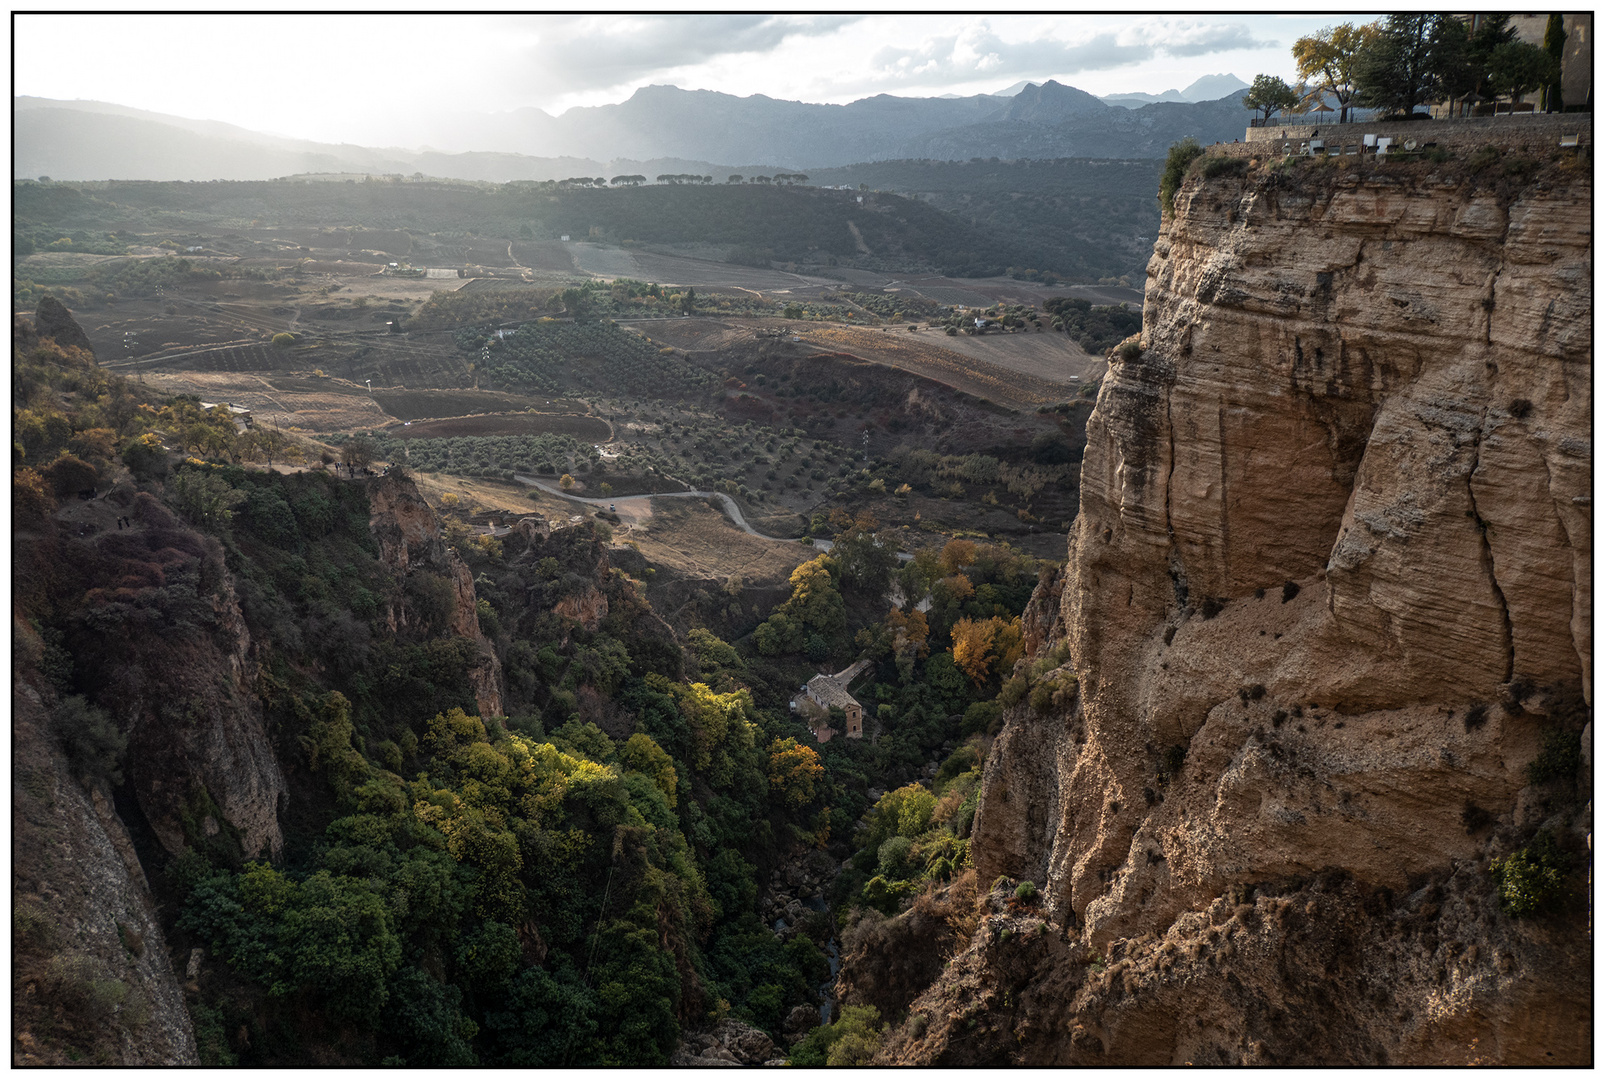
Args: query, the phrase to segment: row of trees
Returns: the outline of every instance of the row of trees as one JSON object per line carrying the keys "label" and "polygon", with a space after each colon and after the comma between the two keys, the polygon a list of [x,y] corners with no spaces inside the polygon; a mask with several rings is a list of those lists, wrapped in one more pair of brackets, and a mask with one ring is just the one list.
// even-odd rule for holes
{"label": "row of trees", "polygon": [[[648,178],[643,174],[624,174],[613,177],[610,181],[603,177],[573,177],[557,182],[558,187],[635,187],[645,183]],[[747,178],[740,174],[730,174],[725,183],[734,184],[744,183],[789,185],[805,183],[809,178],[805,173],[776,173],[772,177],[761,175]],[[711,175],[663,173],[655,177],[656,183],[673,185],[686,184],[708,185],[714,183]]]}
{"label": "row of trees", "polygon": [[1292,48],[1300,80],[1297,88],[1270,74],[1257,76],[1243,102],[1267,120],[1279,111],[1320,107],[1329,96],[1338,105],[1340,122],[1347,122],[1350,109],[1357,107],[1381,109],[1408,116],[1421,104],[1445,100],[1451,109],[1478,101],[1508,98],[1514,102],[1536,89],[1545,90],[1544,107],[1553,111],[1563,107],[1559,84],[1561,55],[1566,37],[1561,15],[1551,15],[1543,46],[1520,41],[1507,13],[1478,16],[1474,25],[1449,14],[1401,14],[1368,25],[1340,24],[1299,39]]}

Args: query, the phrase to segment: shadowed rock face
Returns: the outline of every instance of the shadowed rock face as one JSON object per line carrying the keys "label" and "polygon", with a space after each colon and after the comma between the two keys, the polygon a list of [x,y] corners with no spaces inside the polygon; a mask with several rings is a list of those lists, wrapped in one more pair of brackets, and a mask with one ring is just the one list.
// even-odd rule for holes
{"label": "shadowed rock face", "polygon": [[72,317],[67,308],[55,297],[46,295],[40,299],[35,316],[35,326],[39,336],[52,338],[62,347],[80,349],[94,360],[95,356],[93,347],[85,333]]}
{"label": "shadowed rock face", "polygon": [[[378,544],[382,561],[403,576],[416,569],[439,573],[449,581],[453,590],[452,610],[447,624],[450,632],[473,640],[480,648],[480,660],[468,673],[481,717],[496,716],[502,714],[501,667],[493,649],[479,627],[473,578],[465,563],[445,541],[437,517],[411,481],[392,474],[371,482],[368,491],[371,511],[370,528]],[[391,629],[405,622],[405,609],[390,612]]]}
{"label": "shadowed rock face", "polygon": [[[17,1065],[70,1065],[59,1037],[60,1023],[52,1014],[58,1007],[83,1024],[81,1006],[51,972],[66,968],[84,979],[113,980],[124,988],[117,1062],[129,1065],[198,1065],[191,1023],[171,962],[154,901],[130,837],[101,784],[83,784],[55,744],[47,714],[56,704],[52,691],[30,684],[21,672],[34,666],[25,660],[14,673],[11,722],[13,758],[13,969],[15,992],[13,1063]],[[20,619],[13,627],[24,655],[37,649],[40,642]]]}
{"label": "shadowed rock face", "polygon": [[[1591,176],[1551,171],[1516,191],[1440,179],[1411,167],[1388,173],[1328,170],[1320,180],[1260,174],[1185,185],[1150,264],[1141,355],[1113,362],[1089,425],[1078,516],[1055,618],[1032,653],[1067,640],[1081,695],[1070,715],[1012,715],[988,763],[972,851],[982,882],[1002,873],[1047,884],[1047,913],[1098,956],[1148,935],[1157,943],[1234,891],[1336,871],[1352,882],[1354,948],[1398,973],[1391,993],[1409,1018],[1327,1017],[1322,1035],[1288,1041],[1246,1009],[1257,993],[1322,1007],[1296,979],[1322,980],[1321,968],[1210,961],[1216,1020],[1241,1033],[1224,1060],[1259,1061],[1246,1047],[1275,1044],[1280,1062],[1447,1062],[1477,1038],[1488,1061],[1584,1061],[1589,1051],[1588,995],[1583,916],[1567,932],[1509,919],[1488,902],[1488,858],[1511,852],[1545,820],[1583,847],[1587,798],[1528,783],[1527,769],[1549,731],[1577,740],[1591,704]],[[1450,937],[1477,957],[1444,966],[1428,947],[1376,952],[1400,910],[1365,896],[1411,894],[1431,879],[1464,906]],[[1082,1038],[1098,1055],[1050,1052],[1021,1063],[1138,1062],[1113,1026]],[[1179,977],[1204,977],[1184,950],[1176,976],[1149,985],[1153,1008],[1188,1008]],[[1154,1063],[1191,1053],[1192,1033],[1147,1029]],[[1268,949],[1286,927],[1248,911],[1246,935]],[[1105,988],[1076,999],[1100,1010],[1130,990]],[[1334,973],[1323,994],[1361,993],[1351,976]],[[1159,979],[1157,953],[1132,969]]]}

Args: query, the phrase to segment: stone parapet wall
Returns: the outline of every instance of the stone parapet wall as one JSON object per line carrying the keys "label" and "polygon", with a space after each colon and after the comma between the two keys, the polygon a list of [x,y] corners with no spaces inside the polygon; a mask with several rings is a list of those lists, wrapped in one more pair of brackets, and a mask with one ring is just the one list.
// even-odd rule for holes
{"label": "stone parapet wall", "polygon": [[1581,146],[1592,145],[1592,113],[1532,114],[1433,121],[1340,123],[1248,128],[1242,143],[1222,143],[1211,146],[1209,152],[1258,157],[1278,150],[1284,141],[1298,145],[1314,136],[1325,140],[1329,149],[1336,144],[1363,144],[1365,135],[1392,136],[1397,147],[1407,140],[1436,143],[1444,148],[1473,148],[1486,145],[1533,150],[1557,149],[1562,136],[1578,135]]}

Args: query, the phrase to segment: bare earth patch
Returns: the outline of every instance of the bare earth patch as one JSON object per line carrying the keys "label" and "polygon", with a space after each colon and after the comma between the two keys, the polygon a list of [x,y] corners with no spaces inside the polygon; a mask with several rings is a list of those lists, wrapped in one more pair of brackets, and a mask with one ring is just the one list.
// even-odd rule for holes
{"label": "bare earth patch", "polygon": [[[694,498],[661,498],[651,500],[651,518],[628,534],[650,562],[694,575],[723,577],[738,574],[750,585],[778,583],[787,579],[794,568],[819,552],[801,544],[765,540],[743,533],[723,513]],[[623,518],[625,504],[618,511]]]}

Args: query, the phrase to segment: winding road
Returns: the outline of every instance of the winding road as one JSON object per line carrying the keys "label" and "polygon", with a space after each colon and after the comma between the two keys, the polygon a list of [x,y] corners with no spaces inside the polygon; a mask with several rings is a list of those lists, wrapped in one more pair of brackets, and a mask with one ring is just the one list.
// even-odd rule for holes
{"label": "winding road", "polygon": [[[722,492],[693,490],[689,491],[594,498],[573,495],[556,486],[529,476],[515,474],[515,478],[520,482],[548,493],[580,503],[596,506],[609,506],[619,503],[664,498],[714,498],[719,500],[734,523],[746,533],[757,538],[778,542],[795,544],[799,542],[796,538],[779,538],[760,533],[747,522],[734,500]],[[834,546],[831,541],[817,538],[812,541],[815,548],[827,552]]]}

